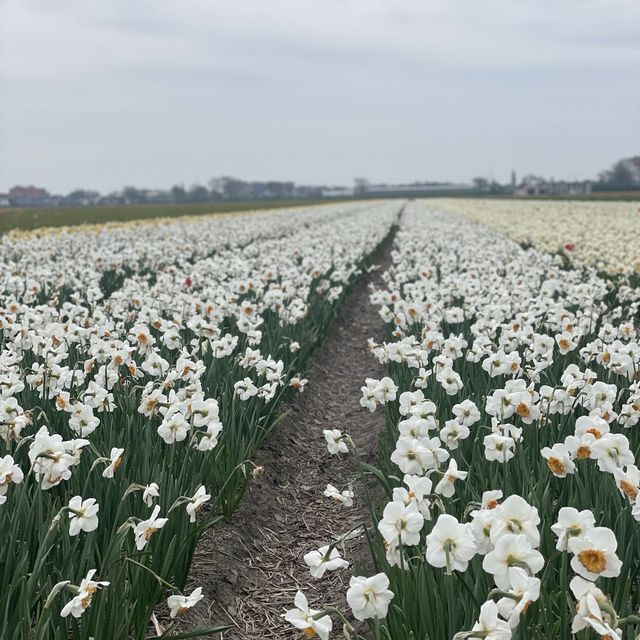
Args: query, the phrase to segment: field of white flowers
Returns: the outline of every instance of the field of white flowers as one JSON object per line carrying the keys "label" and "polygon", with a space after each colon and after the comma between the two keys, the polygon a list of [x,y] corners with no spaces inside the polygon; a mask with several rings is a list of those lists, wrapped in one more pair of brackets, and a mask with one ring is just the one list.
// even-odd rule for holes
{"label": "field of white flowers", "polygon": [[[361,345],[387,369],[385,378],[363,380],[361,410],[385,412],[377,463],[364,462],[350,437],[335,424],[326,424],[327,456],[354,456],[354,486],[328,486],[324,492],[342,510],[366,502],[371,520],[341,537],[361,536],[366,562],[341,556],[341,539],[327,539],[324,547],[306,550],[303,561],[318,582],[330,571],[349,571],[348,612],[299,590],[284,617],[304,637],[392,640],[634,638],[640,634],[640,319],[640,288],[634,287],[633,247],[598,222],[595,207],[635,207],[631,205],[473,201],[399,202],[334,205],[239,216],[9,238],[0,241],[0,529],[0,639],[109,640],[212,636],[222,627],[182,632],[172,621],[203,600],[201,589],[184,592],[197,542],[208,527],[235,511],[256,469],[252,457],[279,420],[283,401],[304,390],[310,361],[349,292],[397,223],[391,266],[382,276],[385,287],[371,291],[371,313],[379,313],[388,328],[386,341]],[[552,216],[569,224],[553,237],[548,227]],[[525,207],[539,207],[544,216],[526,216]]]}
{"label": "field of white flowers", "polygon": [[497,229],[518,242],[532,245],[544,251],[563,254],[571,263],[579,265],[586,264],[609,274],[624,273],[640,273],[640,243],[634,240],[640,233],[640,202],[609,202],[563,201],[472,199],[458,199],[439,200],[438,208]]}
{"label": "field of white flowers", "polygon": [[[370,298],[389,327],[388,341],[368,344],[373,356],[386,366],[388,377],[365,380],[360,404],[370,411],[384,411],[387,425],[377,466],[360,464],[361,474],[375,477],[387,499],[368,498],[376,521],[367,538],[377,574],[352,578],[347,598],[356,619],[369,621],[371,635],[386,640],[504,639],[635,638],[640,632],[640,423],[640,346],[638,342],[640,291],[619,281],[614,286],[591,268],[574,270],[556,255],[524,247],[488,227],[468,222],[423,203],[408,203],[394,244],[393,265],[384,275],[386,289],[373,292]],[[326,615],[307,616],[301,596],[290,619],[326,639],[333,621]],[[339,566],[334,548],[317,553],[327,570]],[[332,434],[343,453],[356,452],[347,434]],[[544,237],[549,231],[543,218],[538,227],[530,220],[521,222]],[[471,203],[459,201],[469,218],[484,219]],[[544,202],[544,207],[561,217],[568,205]],[[597,245],[599,225],[589,241]],[[336,453],[336,444],[329,442],[329,453]],[[488,215],[490,225],[501,217]]]}
{"label": "field of white flowers", "polygon": [[[106,229],[102,232],[76,232],[3,240],[0,246],[0,529],[0,637],[4,639],[108,639],[145,638],[161,601],[172,618],[200,601],[201,592],[183,593],[195,546],[205,527],[234,510],[252,473],[251,457],[277,421],[279,403],[289,394],[304,390],[303,370],[353,282],[368,265],[368,257],[387,234],[400,206],[394,204],[349,205],[166,224]],[[162,637],[173,637],[169,626]]]}

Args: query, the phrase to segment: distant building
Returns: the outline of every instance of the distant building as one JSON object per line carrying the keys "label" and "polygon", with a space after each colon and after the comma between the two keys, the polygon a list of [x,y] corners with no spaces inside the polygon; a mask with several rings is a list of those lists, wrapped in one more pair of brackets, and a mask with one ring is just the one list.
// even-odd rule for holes
{"label": "distant building", "polygon": [[346,198],[354,196],[354,189],[347,187],[326,187],[321,189],[321,196],[331,198]]}
{"label": "distant building", "polygon": [[49,196],[49,193],[46,189],[33,186],[14,186],[9,191],[9,197],[19,199],[43,199]]}
{"label": "distant building", "polygon": [[565,181],[551,182],[550,188],[552,195],[571,195],[590,194],[593,189],[593,181],[587,180],[582,181]]}
{"label": "distant building", "polygon": [[9,196],[8,194],[0,193],[0,207],[9,207],[11,203],[10,202]]}
{"label": "distant building", "polygon": [[525,196],[556,195],[578,195],[591,193],[593,188],[593,181],[586,180],[582,181],[563,181],[547,180],[537,176],[529,175],[524,177],[522,182],[514,191],[514,195]]}
{"label": "distant building", "polygon": [[11,205],[19,207],[48,206],[58,204],[59,198],[51,195],[46,189],[33,186],[15,186],[10,189],[8,195]]}

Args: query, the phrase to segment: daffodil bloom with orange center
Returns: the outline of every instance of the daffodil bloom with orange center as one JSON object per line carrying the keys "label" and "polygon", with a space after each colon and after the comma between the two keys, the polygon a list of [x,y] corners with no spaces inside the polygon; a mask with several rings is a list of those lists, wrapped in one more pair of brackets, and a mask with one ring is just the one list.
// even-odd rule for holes
{"label": "daffodil bloom with orange center", "polygon": [[630,503],[634,503],[640,493],[640,471],[635,464],[631,464],[624,468],[617,468],[612,471],[617,484],[618,488],[622,495],[626,496]]}
{"label": "daffodil bloom with orange center", "polygon": [[590,529],[582,536],[571,537],[568,541],[568,549],[574,556],[571,561],[571,567],[576,573],[589,580],[595,580],[599,577],[616,577],[620,574],[622,563],[616,554],[617,542],[615,534],[609,529],[605,527],[595,527]]}
{"label": "daffodil bloom with orange center", "polygon": [[546,447],[541,450],[541,454],[547,461],[547,466],[556,477],[566,477],[567,474],[572,474],[575,470],[575,466],[571,458],[570,453],[566,445],[562,443],[555,443],[552,448]]}

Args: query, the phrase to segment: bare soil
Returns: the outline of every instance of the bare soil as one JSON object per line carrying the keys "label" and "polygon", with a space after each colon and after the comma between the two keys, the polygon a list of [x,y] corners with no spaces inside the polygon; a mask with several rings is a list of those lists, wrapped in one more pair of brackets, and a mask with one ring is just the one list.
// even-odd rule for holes
{"label": "bare soil", "polygon": [[[291,412],[276,428],[256,456],[255,462],[265,471],[253,479],[241,505],[231,519],[213,526],[203,537],[196,551],[190,579],[191,586],[202,586],[206,599],[188,614],[184,626],[190,629],[218,624],[234,625],[221,636],[226,640],[259,640],[300,638],[300,634],[281,618],[281,614],[291,607],[298,588],[308,597],[310,606],[319,609],[332,604],[347,612],[345,596],[349,579],[364,557],[364,535],[360,534],[338,547],[343,557],[352,563],[349,568],[326,573],[322,579],[313,578],[303,560],[303,555],[335,540],[352,528],[370,521],[352,455],[331,456],[327,450],[322,429],[337,428],[351,436],[364,460],[374,461],[385,418],[381,412],[370,413],[358,404],[365,377],[381,378],[384,370],[367,351],[367,338],[384,339],[384,323],[369,302],[370,286],[381,286],[380,275],[389,265],[392,240],[390,236],[383,244],[377,257],[378,270],[361,277],[350,293],[329,335],[315,355],[306,390],[287,407]],[[354,506],[347,509],[322,495],[328,483],[344,490],[352,480],[356,480]]]}

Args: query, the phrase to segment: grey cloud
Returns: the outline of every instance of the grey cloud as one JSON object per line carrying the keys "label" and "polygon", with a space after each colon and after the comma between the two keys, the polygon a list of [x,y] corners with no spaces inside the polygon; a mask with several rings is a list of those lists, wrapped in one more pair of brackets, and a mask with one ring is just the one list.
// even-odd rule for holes
{"label": "grey cloud", "polygon": [[109,190],[130,182],[146,186],[168,186],[176,181],[191,182],[226,172],[250,178],[292,178],[299,182],[349,183],[356,174],[379,180],[467,179],[479,173],[505,180],[512,167],[562,177],[591,176],[618,157],[638,152],[640,95],[636,71],[640,62],[640,5],[622,0],[570,0],[560,3],[543,0],[428,1],[338,0],[246,0],[233,3],[203,0],[112,0],[49,2],[42,0],[0,0],[0,189],[25,180],[65,191],[79,185]]}

